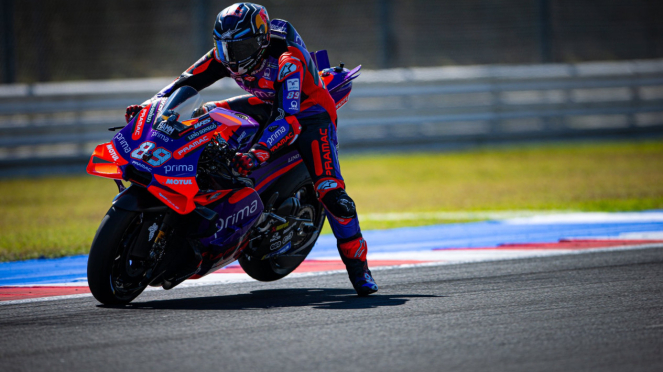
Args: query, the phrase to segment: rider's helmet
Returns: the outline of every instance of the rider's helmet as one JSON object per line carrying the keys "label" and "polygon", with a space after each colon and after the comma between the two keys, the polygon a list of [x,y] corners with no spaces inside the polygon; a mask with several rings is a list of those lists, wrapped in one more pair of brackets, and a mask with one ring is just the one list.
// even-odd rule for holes
{"label": "rider's helmet", "polygon": [[267,11],[263,6],[251,3],[236,3],[222,10],[217,16],[214,27],[213,36],[215,43],[215,57],[234,75],[242,75],[250,72],[263,61],[270,39],[270,23]]}

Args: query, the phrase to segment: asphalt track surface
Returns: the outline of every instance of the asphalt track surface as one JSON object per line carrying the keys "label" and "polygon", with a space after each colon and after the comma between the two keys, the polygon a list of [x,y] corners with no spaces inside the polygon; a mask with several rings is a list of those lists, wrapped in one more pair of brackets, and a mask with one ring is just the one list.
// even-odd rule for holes
{"label": "asphalt track surface", "polygon": [[351,290],[345,275],[335,274],[283,280],[271,283],[245,283],[145,292],[132,305],[119,308],[101,307],[90,297],[0,306],[0,371],[432,371],[663,371],[663,248],[587,253],[513,260],[374,271],[381,291],[368,298],[357,298]]}

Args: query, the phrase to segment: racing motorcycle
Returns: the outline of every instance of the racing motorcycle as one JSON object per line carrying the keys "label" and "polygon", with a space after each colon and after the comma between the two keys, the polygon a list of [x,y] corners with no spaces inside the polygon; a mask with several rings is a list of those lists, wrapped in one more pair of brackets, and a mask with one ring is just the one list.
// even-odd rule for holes
{"label": "racing motorcycle", "polygon": [[[169,97],[155,100],[145,107],[124,127],[108,128],[119,131],[111,140],[96,147],[87,166],[87,173],[115,180],[119,191],[98,229],[92,243],[88,261],[87,276],[91,292],[99,302],[109,305],[126,304],[136,298],[148,285],[170,289],[186,280],[203,277],[237,260],[248,275],[259,281],[272,281],[285,277],[300,265],[314,246],[325,220],[323,207],[316,197],[310,176],[297,150],[270,159],[267,164],[244,178],[230,166],[235,153],[249,151],[261,128],[257,121],[243,113],[217,108],[199,117],[194,117],[194,112],[203,102],[196,89],[186,86],[175,91]],[[319,51],[311,54],[318,67],[321,78],[339,108],[347,102],[352,86],[351,80],[357,78],[361,65],[350,71],[342,66],[330,67],[326,51]]]}

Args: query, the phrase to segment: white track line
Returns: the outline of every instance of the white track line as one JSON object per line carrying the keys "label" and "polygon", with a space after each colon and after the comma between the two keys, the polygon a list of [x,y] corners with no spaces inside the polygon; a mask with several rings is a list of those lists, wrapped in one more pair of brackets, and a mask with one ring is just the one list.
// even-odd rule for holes
{"label": "white track line", "polygon": [[[519,251],[518,254],[507,254],[500,257],[494,256],[478,258],[465,257],[465,258],[458,257],[453,261],[444,261],[397,265],[371,268],[374,272],[408,268],[440,266],[454,265],[470,263],[487,262],[494,262],[507,260],[557,256],[603,252],[621,251],[643,249],[663,248],[663,243],[654,243],[652,244],[644,244],[603,248],[595,248],[578,250],[530,251]],[[245,274],[211,274],[203,278],[184,282],[174,289],[175,290],[193,287],[198,287],[249,282],[255,281]],[[46,297],[16,300],[0,301],[0,306],[32,303],[58,300],[77,299],[91,297],[91,294],[78,294],[72,295]],[[331,271],[298,273],[292,274],[281,280],[295,279],[299,278],[329,275],[334,274],[345,273],[345,270],[335,270]],[[150,291],[161,290],[161,288],[148,287],[145,291]],[[528,253],[526,256],[519,253]],[[210,278],[203,281],[206,278]]]}
{"label": "white track line", "polygon": [[503,220],[510,224],[563,224],[596,223],[639,222],[663,222],[663,212],[584,212],[569,210],[535,211],[528,210],[513,210],[509,211],[488,211],[466,212],[409,212],[387,213],[368,213],[358,215],[361,221],[390,221],[413,220]]}
{"label": "white track line", "polygon": [[405,212],[383,213],[368,213],[359,215],[360,221],[390,221],[413,220],[499,220],[514,218],[531,217],[542,215],[552,215],[578,213],[578,211],[566,210],[540,211],[522,210],[513,210],[509,211],[487,211],[465,212]]}

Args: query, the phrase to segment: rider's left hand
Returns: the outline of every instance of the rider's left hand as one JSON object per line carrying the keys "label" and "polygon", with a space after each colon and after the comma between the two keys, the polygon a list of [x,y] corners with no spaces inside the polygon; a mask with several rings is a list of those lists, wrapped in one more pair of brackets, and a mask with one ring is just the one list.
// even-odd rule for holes
{"label": "rider's left hand", "polygon": [[199,117],[218,107],[212,102],[208,102],[199,107],[195,109],[192,115],[193,118]]}

